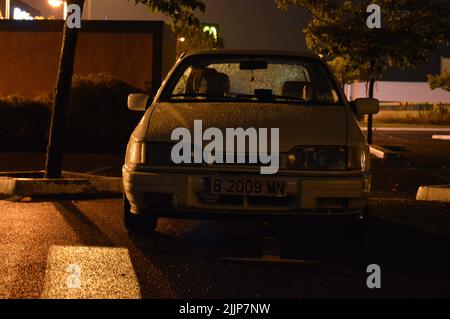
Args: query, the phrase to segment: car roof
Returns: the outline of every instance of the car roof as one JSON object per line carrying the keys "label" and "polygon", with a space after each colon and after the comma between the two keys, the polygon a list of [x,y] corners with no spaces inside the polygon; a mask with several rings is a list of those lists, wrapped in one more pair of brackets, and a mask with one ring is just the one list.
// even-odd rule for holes
{"label": "car roof", "polygon": [[276,56],[297,57],[301,57],[314,58],[320,60],[319,56],[311,52],[305,51],[286,51],[264,50],[230,50],[218,49],[214,50],[207,50],[195,51],[187,53],[182,58],[194,56],[209,55],[233,55],[268,56]]}

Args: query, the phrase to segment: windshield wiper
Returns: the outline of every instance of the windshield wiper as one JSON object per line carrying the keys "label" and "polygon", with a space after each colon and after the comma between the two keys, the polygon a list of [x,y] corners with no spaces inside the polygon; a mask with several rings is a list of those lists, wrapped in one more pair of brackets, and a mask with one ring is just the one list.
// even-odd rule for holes
{"label": "windshield wiper", "polygon": [[174,98],[193,98],[191,99],[199,98],[203,98],[210,99],[215,100],[213,99],[228,100],[235,100],[235,98],[231,96],[223,96],[211,94],[201,93],[184,93],[180,94],[175,94],[171,95],[168,97],[170,100]]}
{"label": "windshield wiper", "polygon": [[254,99],[266,101],[275,100],[279,99],[291,101],[307,103],[306,102],[304,99],[287,96],[277,95],[263,96],[248,94],[240,94],[235,96],[239,98]]}
{"label": "windshield wiper", "polygon": [[276,99],[289,101],[298,102],[302,104],[311,105],[337,105],[337,103],[326,101],[306,100],[301,98],[297,98],[286,96],[274,95],[273,98]]}
{"label": "windshield wiper", "polygon": [[[307,101],[303,99],[299,98],[292,97],[279,95],[272,95],[270,99],[260,99],[260,97],[256,95],[246,94],[242,94],[231,96],[222,96],[210,94],[202,93],[183,93],[179,94],[174,94],[169,96],[167,100],[186,101],[195,100],[198,98],[205,98],[197,101],[209,101],[213,100],[228,101],[240,101],[244,102],[253,99],[264,102],[267,102],[279,100],[283,100],[296,103],[310,105],[336,105],[336,103],[327,102],[323,101]],[[176,99],[178,98],[188,98],[186,99]]]}
{"label": "windshield wiper", "polygon": [[307,101],[301,98],[292,97],[290,96],[277,95],[273,95],[271,96],[275,99],[279,99],[292,101],[307,102]]}

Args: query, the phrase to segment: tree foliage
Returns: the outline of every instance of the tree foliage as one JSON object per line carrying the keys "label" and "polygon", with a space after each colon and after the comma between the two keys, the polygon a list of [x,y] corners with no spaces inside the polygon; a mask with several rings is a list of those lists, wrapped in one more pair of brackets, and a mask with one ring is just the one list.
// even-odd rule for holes
{"label": "tree foliage", "polygon": [[219,48],[223,48],[223,39],[221,38],[215,39],[207,33],[203,32],[199,21],[195,14],[197,10],[201,12],[205,12],[205,4],[200,0],[134,0],[136,4],[140,3],[148,6],[152,12],[159,12],[168,16],[171,20],[171,25],[172,29],[179,39],[185,40],[177,42],[177,50],[178,54],[195,50]]}
{"label": "tree foliage", "polygon": [[330,68],[338,80],[342,85],[350,83],[355,80],[363,80],[367,79],[367,75],[361,72],[362,70],[355,69],[350,66],[345,58],[339,56],[328,62]]}
{"label": "tree foliage", "polygon": [[205,11],[205,4],[200,0],[127,0],[130,1],[134,1],[136,5],[140,3],[147,5],[154,13],[159,12],[169,17],[175,23],[183,22],[187,25],[192,26],[199,26],[199,22],[197,17],[195,15],[196,10],[203,12]]}
{"label": "tree foliage", "polygon": [[[299,6],[305,9],[311,14],[312,18],[305,30],[307,46],[316,52],[325,55],[343,58],[345,63],[341,65],[341,69],[354,74],[364,75],[368,84],[368,97],[373,98],[375,81],[383,76],[388,68],[405,68],[425,63],[431,52],[435,51],[439,45],[449,43],[450,29],[448,17],[450,13],[448,0],[425,1],[421,0],[362,0],[358,1],[346,0],[274,0],[282,10],[294,6]],[[370,4],[378,4],[381,9],[381,28],[369,28],[367,24],[369,14],[366,10]],[[372,115],[368,115],[368,143],[372,144]]]}
{"label": "tree foliage", "polygon": [[220,48],[224,48],[224,41],[222,37],[218,36],[216,40],[209,32],[204,32],[202,28],[197,26],[190,26],[183,22],[172,23],[172,29],[179,39],[183,39],[183,41],[178,41],[177,46],[177,56],[188,52],[198,50],[204,50]]}
{"label": "tree foliage", "polygon": [[[404,68],[421,64],[426,62],[430,53],[436,50],[439,45],[449,43],[450,29],[448,17],[450,13],[449,4],[444,0],[429,1],[417,0],[366,0],[360,1],[342,0],[275,0],[280,8],[285,9],[294,5],[302,7],[310,13],[312,17],[305,31],[307,46],[318,53],[331,56],[344,58],[346,62],[346,68],[373,79],[380,78],[388,68]],[[381,8],[382,27],[378,29],[371,29],[367,27],[367,6],[373,3],[378,4]]]}
{"label": "tree foliage", "polygon": [[[66,22],[64,26],[62,44],[53,105],[48,143],[45,170],[45,178],[60,178],[62,170],[64,150],[66,141],[67,125],[72,80],[77,42],[79,32],[78,28],[70,28]],[[85,0],[68,0],[69,5],[74,4],[80,7],[82,13]]]}
{"label": "tree foliage", "polygon": [[434,75],[428,75],[428,82],[430,86],[430,88],[434,90],[434,89],[441,88],[446,91],[450,91],[450,71],[444,71],[441,75],[437,75],[433,76]]}

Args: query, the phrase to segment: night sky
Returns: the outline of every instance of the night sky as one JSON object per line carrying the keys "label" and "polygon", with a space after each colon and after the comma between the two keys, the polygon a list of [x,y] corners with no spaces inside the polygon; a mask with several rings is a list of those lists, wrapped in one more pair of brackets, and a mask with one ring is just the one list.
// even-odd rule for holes
{"label": "night sky", "polygon": [[291,8],[286,12],[277,9],[274,0],[206,0],[207,11],[202,20],[219,23],[221,27],[221,32],[224,37],[227,48],[260,49],[301,50],[307,49],[303,35],[302,29],[307,23],[308,18],[306,13],[302,10],[298,8]]}
{"label": "night sky", "polygon": [[[306,49],[303,34],[301,30],[307,23],[307,14],[299,8],[292,8],[287,12],[277,9],[274,0],[204,0],[207,7],[206,14],[198,14],[202,22],[216,23],[220,25],[220,33],[224,37],[226,47],[230,49],[264,49],[297,51]],[[120,0],[93,0],[92,18],[102,20],[106,19],[115,20],[160,20],[165,17],[153,14],[145,5],[134,6],[134,1]],[[62,18],[62,9],[53,9],[47,4],[47,0],[21,0],[42,11],[42,15],[47,17],[52,15],[58,18]]]}

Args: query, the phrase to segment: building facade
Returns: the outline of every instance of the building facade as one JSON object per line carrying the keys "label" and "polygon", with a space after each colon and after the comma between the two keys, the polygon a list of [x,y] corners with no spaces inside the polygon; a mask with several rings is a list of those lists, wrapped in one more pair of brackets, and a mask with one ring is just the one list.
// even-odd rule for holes
{"label": "building facade", "polygon": [[[175,62],[176,54],[176,38],[163,21],[84,21],[78,40],[74,71],[75,75],[86,75],[103,73],[115,77],[143,90],[154,93],[159,87],[163,79]],[[63,20],[36,20],[32,21],[0,20],[0,94],[19,94],[23,96],[32,98],[44,92],[53,91],[57,75],[62,38]]]}

